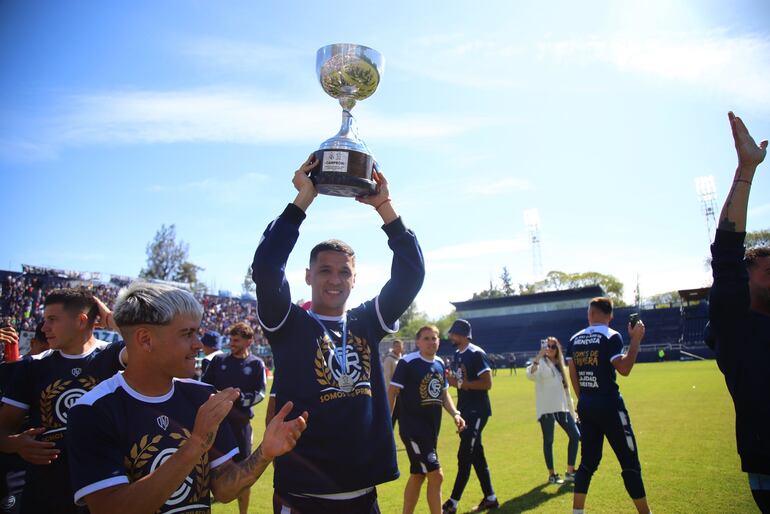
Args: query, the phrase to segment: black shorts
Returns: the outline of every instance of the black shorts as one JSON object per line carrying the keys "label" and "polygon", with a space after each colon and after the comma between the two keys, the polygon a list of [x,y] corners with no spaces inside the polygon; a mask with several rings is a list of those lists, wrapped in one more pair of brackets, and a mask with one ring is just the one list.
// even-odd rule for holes
{"label": "black shorts", "polygon": [[273,514],[326,514],[330,513],[339,514],[381,514],[378,504],[376,488],[372,491],[356,498],[344,500],[334,500],[312,497],[302,497],[284,493],[274,490],[273,501]]}
{"label": "black shorts", "polygon": [[239,452],[233,459],[236,462],[242,461],[250,456],[252,451],[252,430],[250,422],[244,423],[235,421],[228,419],[232,431],[238,446]]}
{"label": "black shorts", "polygon": [[437,442],[437,438],[411,437],[402,433],[400,435],[410,461],[410,473],[423,475],[441,468],[436,451]]}

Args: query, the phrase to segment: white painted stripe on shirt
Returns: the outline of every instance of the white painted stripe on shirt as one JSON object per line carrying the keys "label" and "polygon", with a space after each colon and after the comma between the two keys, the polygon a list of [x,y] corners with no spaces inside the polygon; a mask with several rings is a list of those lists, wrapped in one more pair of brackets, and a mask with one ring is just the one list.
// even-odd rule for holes
{"label": "white painted stripe on shirt", "polygon": [[128,484],[129,480],[127,476],[123,475],[122,476],[112,477],[93,483],[82,488],[74,493],[74,502],[80,506],[84,506],[86,502],[81,501],[84,497],[97,491],[118,485],[124,484]]}
{"label": "white painted stripe on shirt", "polygon": [[399,326],[398,321],[394,322],[394,327],[392,328],[388,327],[382,317],[379,305],[379,294],[375,299],[375,305],[377,316],[381,326],[386,333],[392,334],[398,332]]}
{"label": "white painted stripe on shirt", "polygon": [[393,381],[391,381],[390,384],[391,385],[396,387],[399,388],[403,389],[404,387],[404,385],[397,383]]}
{"label": "white painted stripe on shirt", "polygon": [[210,505],[200,504],[191,504],[180,507],[171,510],[165,511],[165,514],[174,514],[187,511],[194,510],[194,509],[201,510],[206,510],[210,509]]}
{"label": "white painted stripe on shirt", "polygon": [[257,302],[256,316],[260,325],[266,330],[270,332],[274,332],[280,329],[285,323],[288,318],[291,311],[291,305],[288,306],[287,312],[282,321],[275,327],[268,327],[261,319],[259,314],[259,310],[258,301]]}
{"label": "white painted stripe on shirt", "polygon": [[6,397],[3,397],[0,401],[2,403],[3,403],[19,408],[26,410],[27,410],[31,409],[29,405],[21,402],[16,401]]}
{"label": "white painted stripe on shirt", "polygon": [[310,497],[331,500],[347,500],[361,497],[373,491],[375,487],[371,487],[363,489],[348,492],[329,494],[298,494],[290,493],[295,496],[306,497]]}
{"label": "white painted stripe on shirt", "polygon": [[223,464],[227,461],[231,459],[240,452],[237,446],[236,448],[231,449],[228,453],[210,462],[210,468],[213,469]]}

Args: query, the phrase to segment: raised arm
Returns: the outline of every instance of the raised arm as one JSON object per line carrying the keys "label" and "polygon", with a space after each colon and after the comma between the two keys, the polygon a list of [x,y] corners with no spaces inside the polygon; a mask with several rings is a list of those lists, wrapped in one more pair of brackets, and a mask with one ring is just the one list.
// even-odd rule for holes
{"label": "raised arm", "polygon": [[372,206],[380,216],[384,224],[382,228],[388,236],[388,243],[394,254],[391,269],[391,278],[382,289],[378,298],[378,308],[382,321],[390,328],[406,310],[413,301],[423,284],[425,269],[422,251],[413,232],[407,229],[393,207],[388,186],[388,181],[382,173],[375,171],[372,176],[378,184],[377,194],[357,198],[358,202]]}
{"label": "raised arm", "polygon": [[293,402],[287,402],[283,407],[272,419],[266,428],[262,442],[250,456],[243,461],[236,463],[231,460],[213,470],[211,477],[211,487],[214,498],[218,501],[226,503],[231,501],[256,482],[275,457],[285,454],[292,450],[305,428],[308,416],[307,412],[289,422],[284,419],[290,413],[293,406]]}
{"label": "raised arm", "polygon": [[765,159],[768,143],[767,139],[757,145],[740,118],[729,111],[728,115],[738,158],[738,163],[731,188],[721,212],[718,229],[733,232],[745,232],[748,200],[751,187],[757,166]]}
{"label": "raised arm", "polygon": [[628,376],[635,363],[639,351],[641,340],[643,339],[645,332],[645,327],[642,321],[640,319],[633,328],[629,324],[628,328],[630,339],[629,347],[627,352],[619,357],[611,361],[618,373],[624,376]]}
{"label": "raised arm", "polygon": [[271,332],[279,329],[287,317],[291,307],[291,297],[289,285],[285,275],[286,263],[299,235],[299,227],[305,217],[305,212],[317,194],[314,186],[307,174],[319,163],[312,154],[295,173],[292,182],[297,190],[297,194],[293,203],[289,204],[280,216],[268,225],[257,248],[252,265],[252,278],[256,284],[257,308],[260,323],[267,331]]}
{"label": "raised arm", "polygon": [[721,212],[720,219],[714,242],[711,247],[712,259],[713,284],[710,291],[709,312],[710,323],[715,335],[728,333],[743,325],[744,321],[743,316],[749,311],[750,301],[747,270],[743,261],[748,199],[757,166],[764,160],[768,143],[765,139],[757,146],[740,118],[729,112],[729,118],[738,159],[738,163],[731,188]]}

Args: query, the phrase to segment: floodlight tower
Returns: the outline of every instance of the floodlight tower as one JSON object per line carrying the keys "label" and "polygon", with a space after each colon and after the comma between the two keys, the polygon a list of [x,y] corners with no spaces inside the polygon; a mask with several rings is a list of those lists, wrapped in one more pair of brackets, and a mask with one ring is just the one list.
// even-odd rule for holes
{"label": "floodlight tower", "polygon": [[524,219],[529,235],[532,248],[532,269],[535,282],[536,281],[541,278],[543,273],[542,266],[542,260],[540,244],[540,233],[539,228],[540,222],[538,210],[535,208],[524,210]]}
{"label": "floodlight tower", "polygon": [[716,207],[716,191],[714,175],[696,177],[695,181],[696,191],[701,203],[701,209],[705,219],[708,239],[710,245],[716,228],[716,219],[715,215]]}

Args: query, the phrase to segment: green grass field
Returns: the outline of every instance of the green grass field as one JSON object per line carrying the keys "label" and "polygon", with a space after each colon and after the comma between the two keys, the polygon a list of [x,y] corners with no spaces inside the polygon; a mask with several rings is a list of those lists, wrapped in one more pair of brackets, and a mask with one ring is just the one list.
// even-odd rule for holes
{"label": "green grass field", "polygon": [[[759,513],[751,497],[745,474],[741,472],[735,448],[733,406],[715,361],[638,364],[629,377],[618,378],[637,438],[646,490],[652,511],[656,513]],[[517,376],[509,376],[509,370],[500,370],[494,380],[491,395],[493,414],[483,434],[485,448],[494,486],[501,505],[499,513],[537,512],[571,512],[572,485],[547,485],[540,429],[535,419],[534,386],[519,368]],[[604,459],[592,482],[586,506],[587,512],[600,513],[636,512],[623,486],[619,466],[611,449],[605,444]],[[438,450],[445,476],[442,499],[449,496],[456,472],[456,455],[458,440],[449,417],[444,415]],[[408,459],[399,439],[398,456],[402,479],[378,486],[380,508],[384,514],[400,513]],[[272,468],[252,488],[250,513],[271,513]],[[459,512],[468,512],[481,498],[480,487],[473,473],[461,503]],[[567,436],[557,428],[554,450],[557,471],[563,474],[566,463]],[[255,411],[255,439],[263,432],[264,402]],[[237,501],[227,505],[214,505],[215,514],[237,513]],[[418,505],[417,512],[428,512],[424,496]]]}

